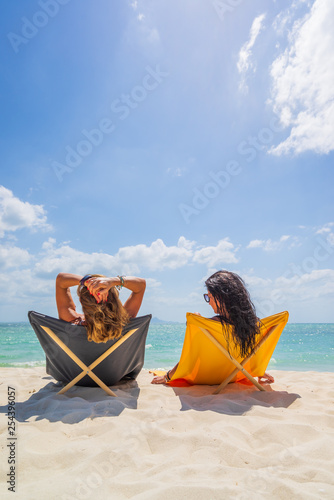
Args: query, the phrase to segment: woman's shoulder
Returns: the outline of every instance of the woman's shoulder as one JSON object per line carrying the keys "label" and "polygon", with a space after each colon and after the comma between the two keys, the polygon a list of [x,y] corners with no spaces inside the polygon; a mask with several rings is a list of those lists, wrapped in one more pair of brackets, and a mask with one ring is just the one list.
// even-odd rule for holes
{"label": "woman's shoulder", "polygon": [[[207,318],[206,317],[203,319],[208,319],[217,321],[221,321],[221,317],[218,315],[213,316],[215,317]],[[202,317],[202,315],[200,313],[196,312],[192,314],[194,314],[194,315]]]}

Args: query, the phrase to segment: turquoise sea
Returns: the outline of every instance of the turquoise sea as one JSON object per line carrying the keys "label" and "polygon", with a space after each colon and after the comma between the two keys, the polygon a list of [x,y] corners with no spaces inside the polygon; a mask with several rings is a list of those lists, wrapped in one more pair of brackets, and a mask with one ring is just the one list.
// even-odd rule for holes
{"label": "turquoise sea", "polygon": [[[334,324],[288,324],[282,334],[270,363],[268,369],[304,371],[334,371]],[[32,367],[45,365],[45,356],[36,336],[29,323],[0,323],[0,367]],[[146,342],[145,369],[169,369],[179,360],[183,343],[185,328],[185,324],[166,323],[162,324],[151,324]]]}

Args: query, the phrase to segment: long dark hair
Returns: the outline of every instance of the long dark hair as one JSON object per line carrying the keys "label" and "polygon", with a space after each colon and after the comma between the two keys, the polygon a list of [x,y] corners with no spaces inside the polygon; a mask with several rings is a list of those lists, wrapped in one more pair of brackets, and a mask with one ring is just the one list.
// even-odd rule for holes
{"label": "long dark hair", "polygon": [[249,292],[247,290],[244,282],[237,274],[224,270],[215,273],[206,280],[205,285],[215,301],[217,307],[217,311],[225,333],[227,332],[227,324],[233,325],[233,339],[235,344],[239,347],[241,356],[245,357],[254,349],[256,341],[256,335],[259,333],[260,325],[259,319],[257,318],[255,308],[250,298]]}

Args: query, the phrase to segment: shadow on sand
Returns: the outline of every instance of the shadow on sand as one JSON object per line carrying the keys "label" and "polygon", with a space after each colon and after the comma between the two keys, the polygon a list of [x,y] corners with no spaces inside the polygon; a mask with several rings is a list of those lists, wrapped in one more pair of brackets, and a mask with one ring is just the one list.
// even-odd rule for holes
{"label": "shadow on sand", "polygon": [[179,397],[181,404],[181,411],[193,410],[200,411],[212,411],[223,414],[232,415],[243,415],[250,411],[253,407],[258,406],[265,408],[269,407],[282,408],[287,408],[302,396],[284,391],[274,391],[269,384],[263,384],[267,391],[258,391],[255,387],[237,383],[232,383],[217,395],[213,394],[216,386],[209,386],[173,387],[175,394]]}
{"label": "shadow on sand", "polygon": [[[50,380],[50,382],[36,392],[32,393],[28,400],[15,403],[15,419],[20,422],[27,422],[32,416],[37,420],[48,419],[51,423],[60,421],[69,424],[74,424],[87,419],[93,419],[107,416],[114,417],[120,415],[124,409],[136,409],[140,390],[135,380],[121,381],[111,389],[116,393],[117,397],[108,396],[100,387],[88,387],[76,386],[72,388],[64,394],[60,395],[57,394],[63,384],[51,382],[55,379],[49,376],[45,376],[42,380]],[[0,413],[7,413],[7,406],[0,406]]]}

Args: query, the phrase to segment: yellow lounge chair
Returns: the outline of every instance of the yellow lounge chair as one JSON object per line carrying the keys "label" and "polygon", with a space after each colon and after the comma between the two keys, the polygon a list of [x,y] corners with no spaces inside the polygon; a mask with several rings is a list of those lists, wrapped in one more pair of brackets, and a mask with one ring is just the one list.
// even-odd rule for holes
{"label": "yellow lounge chair", "polygon": [[218,385],[214,393],[218,393],[230,382],[235,382],[247,378],[260,390],[265,390],[254,377],[259,377],[263,376],[282,332],[288,320],[289,312],[282,312],[261,320],[260,334],[258,335],[256,347],[246,359],[241,358],[231,336],[232,326],[228,332],[229,340],[227,341],[220,322],[189,313],[187,313],[187,324],[184,343],[178,368],[171,379],[170,386],[199,384]]}

